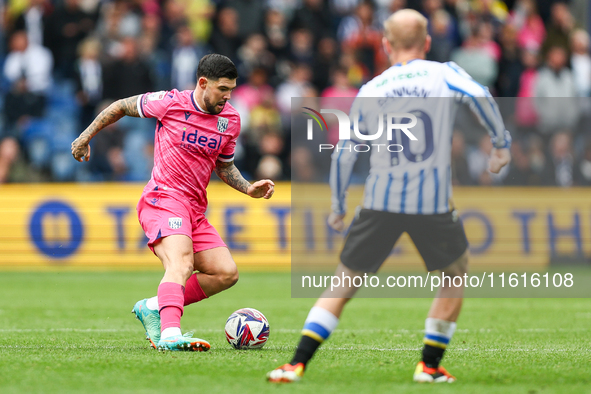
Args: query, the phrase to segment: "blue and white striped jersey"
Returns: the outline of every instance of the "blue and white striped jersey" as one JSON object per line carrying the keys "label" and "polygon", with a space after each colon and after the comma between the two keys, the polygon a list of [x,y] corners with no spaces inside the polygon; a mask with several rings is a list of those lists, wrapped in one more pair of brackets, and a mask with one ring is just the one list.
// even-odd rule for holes
{"label": "blue and white striped jersey", "polygon": [[[506,131],[498,107],[487,88],[474,81],[466,72],[453,62],[442,63],[417,59],[404,64],[394,65],[361,88],[351,108],[351,128],[358,118],[358,129],[361,134],[374,135],[379,128],[378,121],[383,122],[383,134],[375,141],[362,141],[352,131],[350,140],[340,140],[332,155],[330,182],[332,194],[332,210],[337,213],[344,213],[346,193],[354,164],[359,154],[370,154],[370,173],[366,180],[363,207],[369,209],[410,214],[433,214],[449,212],[452,194],[451,175],[451,142],[456,112],[460,104],[468,105],[491,136],[494,146],[498,148],[510,147],[511,135]],[[387,113],[411,113],[417,118],[417,124],[408,130],[418,139],[414,141],[399,129],[394,129],[389,140],[386,131]],[[411,119],[392,119],[391,123],[409,123]],[[396,148],[386,149],[393,144],[402,145],[403,150],[397,153]],[[368,149],[360,144],[371,146],[370,153],[357,153],[355,149],[362,151]],[[385,114],[380,121],[379,113]]]}

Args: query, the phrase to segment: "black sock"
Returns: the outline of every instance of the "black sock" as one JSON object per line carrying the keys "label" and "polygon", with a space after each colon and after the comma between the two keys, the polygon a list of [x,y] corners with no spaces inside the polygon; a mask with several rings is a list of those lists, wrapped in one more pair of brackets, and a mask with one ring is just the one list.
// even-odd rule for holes
{"label": "black sock", "polygon": [[438,368],[440,362],[446,349],[444,349],[425,344],[422,353],[422,360],[428,368]]}
{"label": "black sock", "polygon": [[303,335],[297,348],[294,356],[290,364],[295,365],[299,363],[306,365],[313,356],[315,352],[321,343],[314,339],[306,335]]}

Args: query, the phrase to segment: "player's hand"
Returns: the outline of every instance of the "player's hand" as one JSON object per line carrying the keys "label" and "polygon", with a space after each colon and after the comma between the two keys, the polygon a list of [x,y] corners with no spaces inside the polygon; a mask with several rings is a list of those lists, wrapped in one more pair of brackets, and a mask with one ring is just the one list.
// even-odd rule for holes
{"label": "player's hand", "polygon": [[89,161],[90,155],[90,150],[89,141],[86,140],[86,138],[79,137],[71,143],[71,151],[73,156],[76,160],[80,162],[84,161]]}
{"label": "player's hand", "polygon": [[270,199],[274,192],[274,183],[270,180],[266,179],[264,180],[260,180],[254,183],[248,188],[247,193],[250,197],[255,198],[259,198],[263,197],[265,199]]}
{"label": "player's hand", "polygon": [[345,216],[345,214],[339,214],[332,212],[329,216],[327,221],[329,226],[338,232],[342,232],[345,228],[345,224],[343,220]]}
{"label": "player's hand", "polygon": [[498,174],[503,167],[508,164],[511,160],[510,150],[506,148],[499,149],[493,148],[491,152],[491,155],[489,159],[489,171],[493,173]]}

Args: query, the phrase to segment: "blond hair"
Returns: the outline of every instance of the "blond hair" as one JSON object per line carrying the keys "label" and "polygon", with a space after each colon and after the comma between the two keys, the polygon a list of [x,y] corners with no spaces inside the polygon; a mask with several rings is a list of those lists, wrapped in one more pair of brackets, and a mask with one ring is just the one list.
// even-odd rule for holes
{"label": "blond hair", "polygon": [[391,47],[396,50],[406,50],[416,48],[421,49],[425,43],[427,35],[427,29],[428,21],[423,15],[416,11],[411,9],[402,9],[392,14],[384,23],[384,34]]}

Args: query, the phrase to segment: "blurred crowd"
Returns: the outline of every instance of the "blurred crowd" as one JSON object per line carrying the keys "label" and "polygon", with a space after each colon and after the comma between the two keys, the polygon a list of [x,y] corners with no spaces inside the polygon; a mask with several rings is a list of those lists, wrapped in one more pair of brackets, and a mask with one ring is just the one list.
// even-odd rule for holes
{"label": "blurred crowd", "polygon": [[559,1],[555,0],[326,0],[16,0],[3,3],[0,45],[1,78],[0,85],[0,182],[71,181],[139,181],[149,179],[152,163],[154,122],[143,119],[125,118],[101,132],[92,142],[92,155],[89,163],[76,163],[69,152],[70,142],[113,100],[151,91],[195,89],[197,64],[203,55],[213,52],[229,56],[238,67],[239,79],[230,103],[241,113],[243,129],[236,151],[236,163],[247,178],[316,180],[307,168],[315,159],[313,152],[302,149],[291,149],[291,99],[295,97],[354,97],[361,85],[390,66],[381,44],[383,22],[392,12],[407,7],[417,9],[428,18],[433,44],[428,60],[455,61],[496,97],[509,97],[507,127],[514,133],[513,162],[506,171],[495,177],[486,171],[486,158],[492,147],[488,137],[471,132],[470,119],[459,125],[453,137],[453,183],[464,185],[591,185],[591,133],[587,130],[591,120],[591,60],[586,16],[590,11],[586,0]]}

